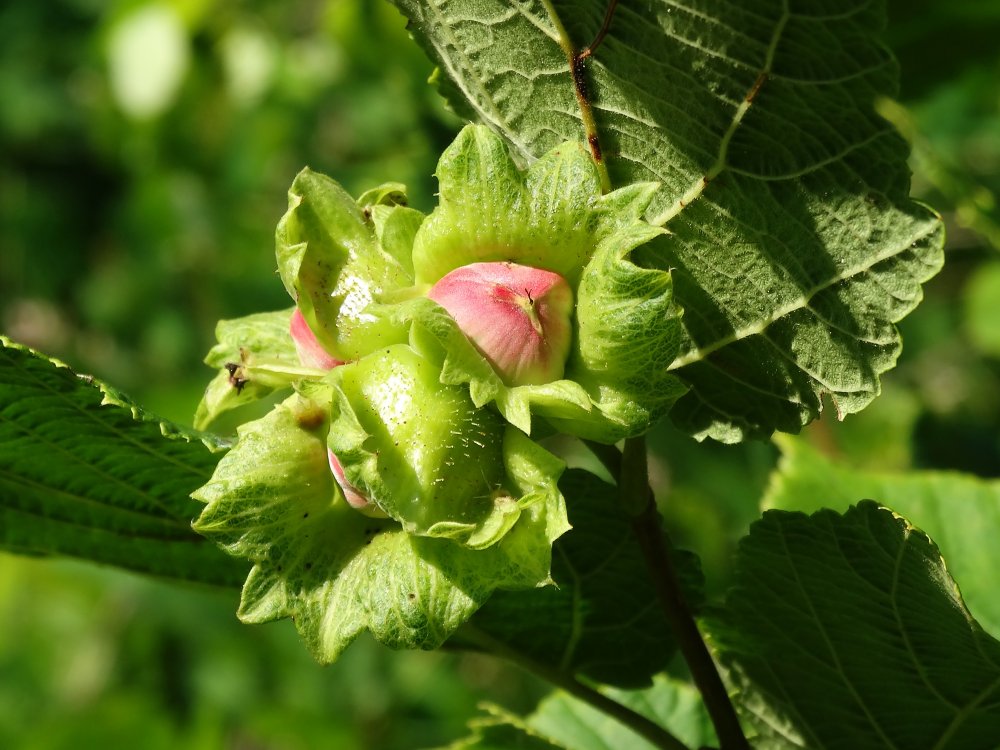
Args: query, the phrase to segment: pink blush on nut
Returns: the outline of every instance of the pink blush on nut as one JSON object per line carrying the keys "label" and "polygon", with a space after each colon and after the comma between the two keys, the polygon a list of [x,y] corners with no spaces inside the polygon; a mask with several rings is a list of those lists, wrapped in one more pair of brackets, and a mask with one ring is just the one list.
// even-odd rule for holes
{"label": "pink blush on nut", "polygon": [[342,466],[333,451],[328,449],[328,456],[330,467],[335,478],[341,489],[348,504],[352,507],[359,510],[365,508],[369,505],[369,500],[356,488],[346,479]]}
{"label": "pink blush on nut", "polygon": [[301,365],[317,369],[329,370],[344,363],[333,357],[324,349],[307,323],[300,310],[296,308],[291,317],[290,324],[290,331]]}

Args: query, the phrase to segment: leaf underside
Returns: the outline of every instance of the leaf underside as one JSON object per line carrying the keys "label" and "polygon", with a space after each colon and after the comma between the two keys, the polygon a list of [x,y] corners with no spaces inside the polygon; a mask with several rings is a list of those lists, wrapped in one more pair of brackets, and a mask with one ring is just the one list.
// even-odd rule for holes
{"label": "leaf underside", "polygon": [[[886,20],[882,1],[761,0],[738,4],[701,0],[618,3],[604,39],[587,61],[585,78],[613,187],[647,180],[661,183],[647,216],[670,232],[639,253],[642,263],[673,270],[675,300],[684,311],[684,341],[671,369],[691,387],[672,412],[673,420],[692,434],[733,442],[779,430],[794,432],[820,412],[825,392],[841,415],[863,409],[879,392],[879,376],[894,365],[901,345],[894,325],[920,301],[920,285],[940,269],[943,234],[939,216],[908,199],[907,145],[873,109],[876,98],[896,93],[897,65],[877,38]],[[501,0],[396,0],[418,41],[441,68],[441,89],[459,112],[478,118],[505,136],[523,162],[530,162],[561,141],[585,137],[572,76],[560,40],[579,49],[590,43],[601,27],[606,5],[585,0],[554,0],[551,4],[569,39],[562,39],[542,0],[512,3]]]}
{"label": "leaf underside", "polygon": [[67,555],[160,576],[230,586],[245,578],[246,566],[229,558],[212,543],[193,532],[189,523],[201,507],[188,496],[209,477],[219,458],[218,445],[202,442],[203,436],[149,417],[109,387],[0,337],[0,547],[22,554]]}
{"label": "leaf underside", "polygon": [[736,582],[720,618],[709,625],[719,654],[741,691],[737,701],[759,733],[753,747],[829,749],[880,748],[951,750],[993,749],[1000,740],[1000,643],[986,634],[969,614],[936,546],[927,536],[890,511],[867,500],[842,515],[826,509],[812,515],[769,510],[740,545]]}

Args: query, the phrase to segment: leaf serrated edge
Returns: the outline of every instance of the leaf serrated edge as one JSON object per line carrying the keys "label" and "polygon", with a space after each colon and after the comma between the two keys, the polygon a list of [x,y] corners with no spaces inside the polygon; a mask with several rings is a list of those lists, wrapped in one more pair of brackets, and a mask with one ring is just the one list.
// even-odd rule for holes
{"label": "leaf serrated edge", "polygon": [[198,431],[159,417],[146,411],[118,389],[92,375],[78,372],[62,360],[52,357],[11,339],[7,335],[0,334],[0,347],[26,354],[57,369],[64,369],[73,375],[77,380],[98,391],[101,395],[100,405],[114,407],[128,411],[135,422],[157,423],[162,437],[173,440],[182,440],[189,443],[200,442],[212,453],[218,453],[228,450],[233,443],[219,435]]}

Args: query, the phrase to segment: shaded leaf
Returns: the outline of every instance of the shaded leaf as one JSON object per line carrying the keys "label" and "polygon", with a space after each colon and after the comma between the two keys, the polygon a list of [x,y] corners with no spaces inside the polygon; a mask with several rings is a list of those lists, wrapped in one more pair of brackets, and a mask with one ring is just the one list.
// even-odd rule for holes
{"label": "shaded leaf", "polygon": [[[497,592],[475,616],[472,623],[512,648],[541,663],[600,682],[625,687],[648,686],[653,675],[665,668],[676,649],[629,522],[616,501],[616,489],[583,470],[567,470],[559,486],[566,498],[572,529],[554,543],[552,573],[556,586],[517,592]],[[677,568],[692,606],[702,599],[702,578],[696,555],[679,551],[675,553]]]}
{"label": "shaded leaf", "polygon": [[963,598],[977,620],[995,636],[1000,637],[1000,548],[996,543],[1000,530],[1000,481],[986,480],[953,472],[918,471],[895,474],[857,471],[831,462],[801,440],[785,438],[779,442],[783,455],[763,501],[763,507],[810,512],[826,507],[841,511],[862,498],[870,498],[898,512],[934,539],[948,563],[948,569],[962,587]]}
{"label": "shaded leaf", "polygon": [[840,514],[826,509],[811,515],[769,510],[741,543],[736,581],[718,620],[710,624],[717,650],[740,689],[739,703],[759,732],[755,748],[803,748],[818,749],[895,748],[910,750],[992,750],[1000,739],[1000,643],[986,634],[968,612],[935,544],[924,534],[888,510],[867,501]]}

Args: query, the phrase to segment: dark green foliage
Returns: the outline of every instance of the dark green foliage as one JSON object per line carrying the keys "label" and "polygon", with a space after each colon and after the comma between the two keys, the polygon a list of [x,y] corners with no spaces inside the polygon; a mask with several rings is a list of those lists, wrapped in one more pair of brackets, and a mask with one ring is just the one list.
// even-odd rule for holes
{"label": "dark green foliage", "polygon": [[160,576],[232,586],[240,583],[247,566],[233,561],[191,530],[190,521],[200,506],[188,496],[210,476],[223,448],[198,435],[144,415],[136,406],[108,387],[0,338],[0,546],[23,553],[70,555]]}

